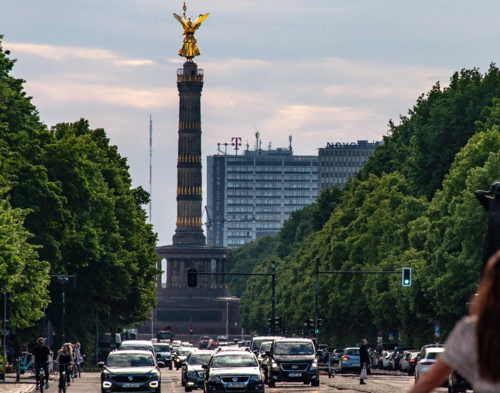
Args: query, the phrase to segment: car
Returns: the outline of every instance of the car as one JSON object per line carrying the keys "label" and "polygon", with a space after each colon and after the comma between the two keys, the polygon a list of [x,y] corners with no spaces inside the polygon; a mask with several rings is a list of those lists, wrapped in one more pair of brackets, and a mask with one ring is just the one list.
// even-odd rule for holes
{"label": "car", "polygon": [[275,339],[279,339],[283,337],[279,336],[257,336],[252,338],[250,345],[251,350],[257,357],[261,344],[265,341],[272,341]]}
{"label": "car", "polygon": [[336,362],[340,361],[340,359],[344,351],[344,349],[334,349],[332,353],[332,360]]}
{"label": "car", "polygon": [[153,346],[156,353],[156,356],[157,360],[165,363],[165,366],[172,370],[172,357],[170,345],[168,343],[160,342],[153,342]]}
{"label": "car", "polygon": [[101,369],[101,393],[130,392],[135,391],[161,393],[161,373],[159,367],[163,366],[162,362],[157,363],[155,358],[151,352],[147,350],[121,350],[111,352],[108,357],[106,363],[99,361],[98,365]]}
{"label": "car", "polygon": [[390,363],[390,359],[393,353],[393,351],[384,351],[385,354],[382,359],[382,369],[387,370],[389,369]]}
{"label": "car", "polygon": [[[421,353],[422,356],[416,366],[415,375],[415,381],[418,381],[430,368],[436,361],[438,356],[444,352],[445,348],[443,347],[428,347],[423,350],[423,354]],[[447,386],[448,378],[443,382],[442,386]]]}
{"label": "car", "polygon": [[400,370],[403,372],[409,372],[411,357],[412,359],[412,354],[415,354],[419,352],[416,350],[408,350],[404,352],[400,362]]}
{"label": "car", "polygon": [[203,336],[201,336],[199,342],[199,349],[206,349],[209,345],[210,341],[210,337],[205,335]]}
{"label": "car", "polygon": [[[223,345],[229,345],[229,342],[227,336],[226,336],[221,335],[216,337],[215,344],[216,346]],[[236,344],[235,342],[234,344]],[[233,345],[232,343],[231,345]]]}
{"label": "car", "polygon": [[420,351],[412,354],[409,362],[408,373],[409,376],[413,376],[415,373],[416,366],[421,357]]}
{"label": "car", "polygon": [[196,351],[196,348],[190,347],[182,347],[177,350],[173,360],[174,364],[176,370],[178,370],[182,367],[188,356],[192,353]]}
{"label": "car", "polygon": [[191,353],[187,358],[185,363],[182,369],[182,373],[181,380],[186,392],[190,392],[194,389],[204,389],[204,372],[203,365],[207,365],[215,351],[207,350],[203,351],[199,351],[195,353]]}
{"label": "car", "polygon": [[277,382],[301,382],[305,384],[311,383],[312,386],[319,386],[319,371],[318,362],[316,358],[316,352],[313,341],[307,338],[283,338],[278,340],[273,341],[270,351],[266,353],[267,357],[262,363],[266,381],[269,387],[274,387]]}
{"label": "car", "polygon": [[249,351],[239,350],[241,351],[219,351],[212,355],[208,364],[201,366],[205,369],[204,378],[204,392],[209,393],[244,392],[248,392],[265,393],[264,377],[255,355]]}
{"label": "car", "polygon": [[383,363],[384,359],[386,356],[388,351],[392,352],[393,351],[395,350],[398,345],[397,343],[378,343],[376,349],[377,354],[378,352],[378,362],[377,366],[379,369],[383,369]]}
{"label": "car", "polygon": [[259,350],[257,358],[259,362],[259,364],[262,364],[263,360],[267,357],[266,353],[270,351],[272,345],[272,341],[266,341],[262,343]]}
{"label": "car", "polygon": [[340,373],[350,371],[354,371],[358,372],[361,370],[360,361],[360,349],[357,347],[349,347],[345,348],[339,362],[339,369]]}
{"label": "car", "polygon": [[393,371],[397,371],[400,370],[401,360],[403,356],[403,352],[398,352],[396,349],[392,354],[390,358],[389,370]]}
{"label": "car", "polygon": [[122,343],[119,349],[120,350],[146,350],[150,351],[156,358],[156,353],[152,342],[147,340],[129,340],[122,342]]}

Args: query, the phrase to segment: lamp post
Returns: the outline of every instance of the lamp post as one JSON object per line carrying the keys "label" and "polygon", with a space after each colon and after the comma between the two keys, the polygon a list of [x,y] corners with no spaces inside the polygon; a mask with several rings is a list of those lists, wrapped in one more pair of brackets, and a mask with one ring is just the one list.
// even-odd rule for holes
{"label": "lamp post", "polygon": [[70,275],[66,274],[62,274],[58,275],[49,274],[50,277],[54,277],[58,279],[62,284],[62,335],[61,333],[62,340],[62,344],[64,344],[65,340],[65,282],[70,278],[76,278],[77,276],[76,274]]}

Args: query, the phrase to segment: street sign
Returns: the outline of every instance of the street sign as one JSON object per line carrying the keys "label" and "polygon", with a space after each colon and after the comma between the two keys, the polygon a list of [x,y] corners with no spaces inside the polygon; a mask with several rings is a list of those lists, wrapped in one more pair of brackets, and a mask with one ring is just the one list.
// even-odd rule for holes
{"label": "street sign", "polygon": [[383,339],[382,337],[377,337],[377,343],[382,343]]}
{"label": "street sign", "polygon": [[394,338],[392,333],[389,333],[388,336],[389,341],[392,341],[393,339]]}

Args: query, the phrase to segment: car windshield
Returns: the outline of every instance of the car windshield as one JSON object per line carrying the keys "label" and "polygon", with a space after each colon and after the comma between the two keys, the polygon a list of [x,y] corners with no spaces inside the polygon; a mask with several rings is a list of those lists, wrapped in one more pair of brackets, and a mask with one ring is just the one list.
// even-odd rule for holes
{"label": "car windshield", "polygon": [[265,342],[261,345],[260,350],[260,352],[261,354],[265,354],[266,351],[269,351],[272,344],[272,342]]}
{"label": "car windshield", "polygon": [[359,356],[359,349],[348,349],[345,351],[345,355],[352,356]]}
{"label": "car windshield", "polygon": [[213,361],[211,366],[216,368],[235,367],[258,367],[258,363],[253,355],[248,353],[237,353],[239,354],[232,353],[234,354],[221,355],[214,357]]}
{"label": "car windshield", "polygon": [[276,342],[274,350],[274,354],[279,355],[314,355],[314,348],[312,342]]}
{"label": "car windshield", "polygon": [[438,352],[430,352],[427,355],[427,359],[429,360],[431,359],[435,359],[442,353]]}
{"label": "car windshield", "polygon": [[197,365],[199,364],[203,365],[208,364],[209,361],[212,355],[212,353],[207,353],[209,354],[194,354],[190,357],[189,364],[193,365]]}
{"label": "car windshield", "polygon": [[170,346],[166,345],[154,345],[155,351],[158,352],[170,352]]}
{"label": "car windshield", "polygon": [[178,355],[181,356],[187,356],[193,352],[189,350],[180,350],[179,352],[178,350]]}
{"label": "car windshield", "polygon": [[138,344],[128,344],[124,343],[121,347],[122,350],[126,349],[127,350],[144,350],[151,351],[152,348],[151,347]]}
{"label": "car windshield", "polygon": [[154,360],[151,354],[135,354],[115,352],[110,354],[108,358],[106,363],[107,367],[119,368],[132,367],[136,367],[155,366]]}

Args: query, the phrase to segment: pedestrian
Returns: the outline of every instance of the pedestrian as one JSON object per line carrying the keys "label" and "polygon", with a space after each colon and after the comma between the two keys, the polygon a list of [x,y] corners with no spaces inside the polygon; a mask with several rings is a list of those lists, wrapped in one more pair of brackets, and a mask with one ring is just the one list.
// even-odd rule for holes
{"label": "pedestrian", "polygon": [[500,392],[500,333],[500,287],[500,250],[489,259],[483,274],[477,295],[471,303],[470,314],[459,321],[448,338],[444,353],[439,357],[434,365],[420,378],[410,393],[426,393],[441,385],[453,369],[458,371],[472,386],[473,390],[483,393],[491,393]]}
{"label": "pedestrian", "polygon": [[35,390],[39,390],[40,373],[40,369],[43,368],[45,374],[46,380],[45,388],[48,389],[49,387],[48,377],[49,375],[48,367],[48,363],[50,359],[50,352],[49,348],[45,344],[45,339],[41,336],[37,341],[37,345],[32,351],[32,361],[35,366],[35,375],[36,385]]}
{"label": "pedestrian", "polygon": [[360,352],[360,365],[361,369],[360,374],[360,384],[366,384],[363,380],[367,378],[367,369],[369,366],[370,361],[369,358],[368,352],[366,348],[367,341],[366,339],[362,339],[359,354]]}

